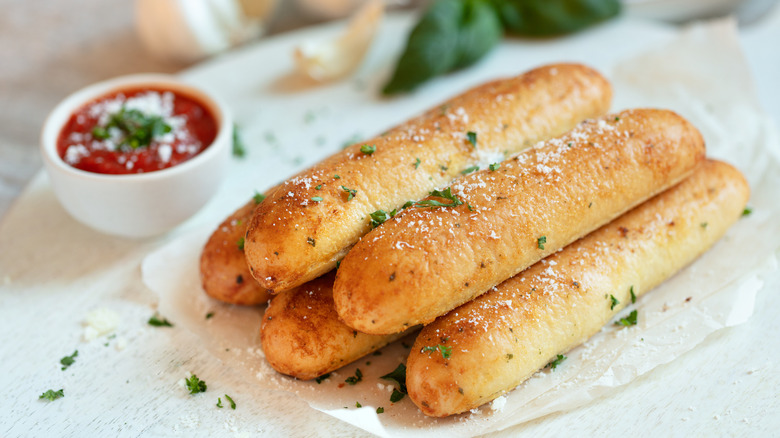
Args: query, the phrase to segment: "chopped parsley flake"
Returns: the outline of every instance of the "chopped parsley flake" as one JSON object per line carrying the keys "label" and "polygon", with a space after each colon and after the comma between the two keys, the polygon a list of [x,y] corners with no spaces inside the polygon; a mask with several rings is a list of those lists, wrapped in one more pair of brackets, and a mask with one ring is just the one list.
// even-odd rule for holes
{"label": "chopped parsley flake", "polygon": [[190,377],[185,380],[186,386],[190,394],[195,394],[205,392],[207,388],[206,382],[199,379],[194,373]]}
{"label": "chopped parsley flake", "polygon": [[384,413],[384,408],[382,407],[377,407],[376,412],[377,414],[381,414]]}
{"label": "chopped parsley flake", "polygon": [[215,314],[215,312],[209,312],[207,313],[205,318],[207,319],[211,319]]}
{"label": "chopped parsley flake", "polygon": [[708,222],[702,222],[700,225],[702,229],[706,229],[706,228],[708,224]]}
{"label": "chopped parsley flake", "polygon": [[346,383],[350,385],[354,385],[361,381],[362,381],[363,374],[359,368],[357,368],[354,376],[351,376],[346,379],[345,382]]}
{"label": "chopped parsley flake", "polygon": [[330,373],[327,373],[315,378],[316,383],[319,384],[330,377]]}
{"label": "chopped parsley flake", "polygon": [[324,199],[323,198],[319,196],[316,196],[311,198],[311,200],[314,202],[320,202]]}
{"label": "chopped parsley flake", "polygon": [[231,409],[235,410],[236,408],[236,404],[232,398],[229,395],[225,394],[225,397],[228,401],[230,403]]}
{"label": "chopped parsley flake", "polygon": [[75,357],[79,356],[78,355],[78,350],[75,350],[72,354],[72,355],[61,358],[60,362],[62,366],[61,370],[65,370],[75,362]]}
{"label": "chopped parsley flake", "polygon": [[445,346],[440,344],[434,347],[432,346],[426,346],[421,348],[421,354],[426,352],[430,355],[432,352],[439,351],[444,359],[448,359],[451,357],[451,353],[452,347],[450,346]]}
{"label": "chopped parsley flake", "polygon": [[750,215],[753,211],[753,209],[749,207],[745,207],[742,213],[742,216],[746,216]]}
{"label": "chopped parsley flake", "polygon": [[220,408],[224,408],[223,407],[222,403],[221,398],[218,397],[218,401],[216,405],[216,407]]}
{"label": "chopped parsley flake", "polygon": [[631,302],[634,303],[636,302],[636,296],[634,291],[634,287],[633,284],[630,288],[630,292]]}
{"label": "chopped parsley flake", "polygon": [[240,135],[238,126],[234,123],[233,127],[232,138],[232,155],[238,158],[244,158],[246,154],[246,149]]}
{"label": "chopped parsley flake", "polygon": [[564,355],[558,353],[557,357],[546,366],[547,367],[552,368],[550,369],[555,370],[557,366],[561,364],[561,363],[568,358]]}
{"label": "chopped parsley flake", "polygon": [[399,389],[394,389],[391,395],[390,400],[392,403],[396,403],[404,398],[406,394],[405,393],[398,390]]}
{"label": "chopped parsley flake", "polygon": [[351,189],[342,185],[343,186],[340,186],[344,192],[345,191],[348,194],[347,201],[349,201],[353,199],[356,195],[357,194],[357,190],[355,189]]}
{"label": "chopped parsley flake", "polygon": [[434,190],[430,192],[430,196],[438,197],[446,199],[452,202],[448,203],[444,203],[439,201],[433,200],[423,200],[412,204],[416,207],[423,208],[428,207],[432,208],[439,207],[455,207],[463,204],[464,203],[451,193],[451,188],[449,187],[444,190],[445,191]]}
{"label": "chopped parsley flake", "polygon": [[627,317],[622,318],[615,322],[615,325],[626,326],[632,326],[637,324],[637,310],[633,310]]}
{"label": "chopped parsley flake", "polygon": [[459,173],[466,175],[475,171],[479,170],[479,166],[475,166],[477,165],[468,167]]}
{"label": "chopped parsley flake", "polygon": [[255,205],[257,205],[264,201],[266,197],[265,195],[258,192],[255,192],[253,198]]}
{"label": "chopped parsley flake", "polygon": [[542,236],[537,239],[537,247],[540,249],[545,250],[544,245],[547,241],[546,236]]}
{"label": "chopped parsley flake", "polygon": [[111,114],[108,123],[104,126],[97,126],[91,131],[94,138],[101,140],[105,140],[111,137],[110,132],[111,128],[116,128],[122,133],[123,137],[119,145],[120,148],[127,148],[134,149],[149,146],[155,137],[159,137],[172,131],[172,127],[164,122],[163,118],[159,116],[148,116],[139,110],[135,109],[128,110],[123,105],[120,110],[116,113]]}
{"label": "chopped parsley flake", "polygon": [[362,406],[360,402],[356,402],[355,406],[358,408],[362,408]]}
{"label": "chopped parsley flake", "polygon": [[417,156],[415,159],[414,168],[417,169],[418,169],[421,163],[421,161]]}
{"label": "chopped parsley flake", "polygon": [[489,170],[492,171],[496,171],[499,167],[500,169],[500,163],[494,163],[489,165]]}
{"label": "chopped parsley flake", "polygon": [[339,179],[341,178],[340,175],[336,174],[332,177],[335,179]]}
{"label": "chopped parsley flake", "polygon": [[611,303],[610,310],[613,310],[616,305],[620,303],[618,299],[613,295],[610,294],[610,299]]}
{"label": "chopped parsley flake", "polygon": [[477,146],[477,133],[473,131],[468,131],[466,135],[467,135],[467,139],[472,145],[475,149]]}
{"label": "chopped parsley flake", "polygon": [[397,402],[404,398],[407,392],[406,381],[406,366],[401,362],[395,370],[388,374],[381,376],[380,378],[394,382],[397,386],[393,391],[389,400],[393,403]]}
{"label": "chopped parsley flake", "polygon": [[370,214],[369,215],[371,220],[370,222],[371,230],[377,227],[391,218],[397,213],[396,208],[389,213],[383,210],[378,210]]}
{"label": "chopped parsley flake", "polygon": [[238,249],[241,251],[244,251],[245,239],[245,237],[241,237],[237,242]]}
{"label": "chopped parsley flake", "polygon": [[49,401],[53,401],[59,398],[64,397],[64,393],[62,389],[55,391],[50,389],[40,395],[38,399],[44,399]]}
{"label": "chopped parsley flake", "polygon": [[173,324],[169,322],[166,318],[161,318],[158,313],[156,313],[148,320],[148,324],[152,326],[159,327],[173,327]]}
{"label": "chopped parsley flake", "polygon": [[322,186],[322,184],[320,184],[316,186],[315,189],[317,190],[321,190]]}
{"label": "chopped parsley flake", "polygon": [[371,145],[365,144],[361,146],[360,151],[365,154],[369,155],[373,154],[376,150],[376,145]]}

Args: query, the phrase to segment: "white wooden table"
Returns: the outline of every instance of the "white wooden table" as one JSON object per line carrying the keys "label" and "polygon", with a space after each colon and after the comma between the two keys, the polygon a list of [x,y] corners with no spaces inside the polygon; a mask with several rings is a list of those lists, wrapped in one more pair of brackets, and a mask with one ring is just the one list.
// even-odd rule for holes
{"label": "white wooden table", "polygon": [[[290,393],[261,391],[249,386],[236,386],[230,368],[199,348],[195,338],[185,330],[149,327],[145,321],[154,313],[157,299],[141,282],[139,263],[146,254],[188,232],[195,224],[188,224],[168,236],[140,242],[103,236],[73,222],[57,205],[45,176],[37,174],[0,223],[0,328],[3,334],[0,381],[6,395],[0,399],[0,436],[364,436],[365,432],[314,410]],[[774,273],[757,296],[754,316],[745,324],[717,332],[692,351],[602,398],[572,411],[551,415],[493,435],[500,436],[547,436],[564,433],[576,436],[703,436],[774,436],[780,428],[780,369],[780,350],[773,334],[780,332],[776,309],[780,308],[780,275]],[[741,38],[765,109],[780,123],[780,57],[776,56],[780,32],[780,12],[776,11],[768,25],[745,30]],[[82,322],[89,310],[108,307],[121,315],[115,338],[84,343]],[[191,397],[178,383],[190,370],[208,381],[209,392]],[[217,396],[228,392],[239,405],[235,410],[213,408]],[[62,388],[67,396],[50,404],[37,399],[43,391]],[[78,349],[76,363],[63,372],[58,360]]]}

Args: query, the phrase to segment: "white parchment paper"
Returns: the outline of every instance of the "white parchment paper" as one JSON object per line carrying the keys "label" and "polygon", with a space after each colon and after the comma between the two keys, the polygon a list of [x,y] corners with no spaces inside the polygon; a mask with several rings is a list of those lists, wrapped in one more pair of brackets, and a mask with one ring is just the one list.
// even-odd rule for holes
{"label": "white parchment paper", "polygon": [[[312,407],[377,435],[390,436],[466,436],[498,430],[558,411],[573,409],[597,398],[682,355],[715,331],[747,321],[752,314],[755,295],[762,286],[762,274],[778,269],[773,253],[780,245],[780,198],[775,191],[780,185],[780,140],[775,126],[759,109],[732,21],[722,21],[694,26],[681,32],[670,44],[619,62],[608,74],[615,88],[615,110],[632,107],[660,107],[675,110],[695,124],[706,138],[709,156],[733,163],[748,177],[752,190],[750,205],[754,212],[740,220],[712,250],[655,290],[638,299],[639,325],[627,329],[608,325],[585,344],[568,353],[566,362],[554,371],[543,370],[505,396],[470,413],[444,419],[433,419],[423,416],[407,398],[393,405],[389,401],[392,385],[378,378],[404,361],[413,338],[400,341],[331,374],[330,378],[322,383],[298,381],[278,374],[266,364],[257,339],[263,308],[242,308],[221,304],[205,296],[200,287],[198,264],[199,254],[213,227],[200,229],[173,242],[146,257],[142,265],[144,283],[160,295],[160,312],[197,336],[208,351],[236,371],[238,383],[295,393]],[[359,367],[365,377],[359,385],[340,385],[350,375]],[[215,311],[214,318],[204,320],[205,313]],[[381,405],[384,414],[374,413]]]}

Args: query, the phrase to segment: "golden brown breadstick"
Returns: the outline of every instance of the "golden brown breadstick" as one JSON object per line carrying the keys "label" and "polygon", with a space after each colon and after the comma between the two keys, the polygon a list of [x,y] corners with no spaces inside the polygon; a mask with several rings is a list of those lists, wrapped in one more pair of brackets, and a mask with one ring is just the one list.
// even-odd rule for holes
{"label": "golden brown breadstick", "polygon": [[274,296],[265,312],[261,329],[261,343],[266,358],[272,367],[281,373],[301,379],[311,379],[325,374],[383,347],[389,343],[408,334],[408,332],[391,335],[369,335],[357,332],[339,321],[332,299],[332,287],[335,273],[330,273],[289,291],[278,294]]}
{"label": "golden brown breadstick", "polygon": [[365,333],[382,334],[398,332],[410,326],[428,322],[484,292],[544,257],[610,221],[629,209],[688,176],[704,157],[704,142],[699,132],[683,118],[667,110],[632,110],[585,122],[571,132],[522,153],[496,168],[471,174],[452,185],[453,199],[430,197],[424,202],[463,203],[453,207],[433,207],[419,202],[364,237],[349,253],[341,264],[334,287],[334,298],[339,315],[347,325]]}
{"label": "golden brown breadstick", "polygon": [[505,155],[530,147],[538,141],[566,132],[583,119],[600,115],[608,110],[612,91],[605,78],[583,65],[559,64],[536,69],[517,77],[494,81],[475,88],[380,136],[351,146],[285,183],[256,210],[246,235],[245,254],[253,276],[272,293],[289,289],[330,271],[356,241],[369,230],[370,214],[381,209],[389,211],[411,200],[420,199],[432,189],[448,183],[465,169],[486,160],[501,161]]}
{"label": "golden brown breadstick", "polygon": [[249,221],[256,206],[261,198],[257,197],[241,207],[222,222],[212,234],[202,250],[200,262],[200,273],[202,286],[206,293],[214,298],[227,303],[243,305],[252,305],[265,304],[271,296],[251,276],[244,254],[244,238]]}
{"label": "golden brown breadstick", "polygon": [[[691,262],[715,243],[740,216],[749,196],[748,184],[736,169],[722,162],[707,161],[690,177],[677,186],[646,202],[615,221],[542,261],[471,302],[459,307],[424,328],[416,340],[407,363],[407,385],[410,398],[428,416],[444,416],[464,412],[489,401],[514,388],[556,356],[580,344],[594,334],[631,301],[630,292],[640,295],[648,291]],[[613,305],[612,295],[619,303]]]}

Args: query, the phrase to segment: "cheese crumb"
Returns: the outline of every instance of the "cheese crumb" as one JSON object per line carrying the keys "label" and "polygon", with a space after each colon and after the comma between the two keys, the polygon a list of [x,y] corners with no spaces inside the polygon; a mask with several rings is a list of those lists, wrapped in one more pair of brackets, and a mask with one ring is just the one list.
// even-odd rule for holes
{"label": "cheese crumb", "polygon": [[114,331],[118,325],[120,319],[117,313],[109,309],[103,308],[99,308],[88,313],[84,321],[84,340],[88,342],[105,335]]}

